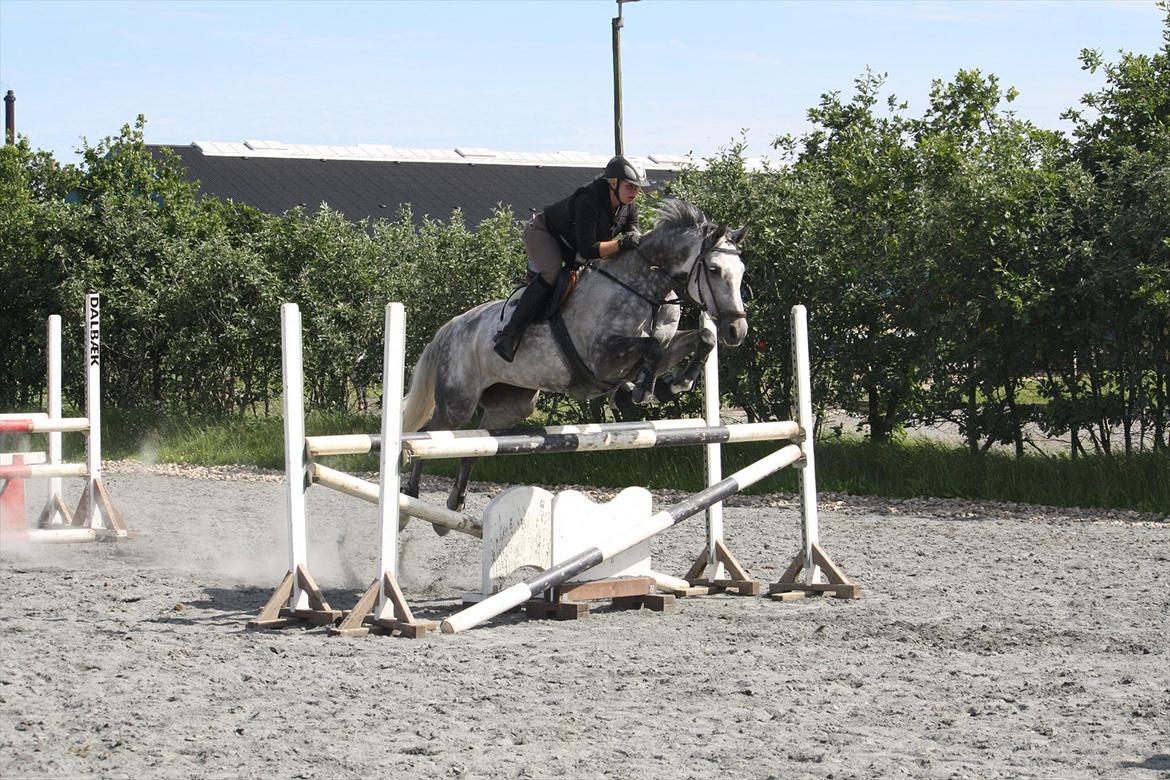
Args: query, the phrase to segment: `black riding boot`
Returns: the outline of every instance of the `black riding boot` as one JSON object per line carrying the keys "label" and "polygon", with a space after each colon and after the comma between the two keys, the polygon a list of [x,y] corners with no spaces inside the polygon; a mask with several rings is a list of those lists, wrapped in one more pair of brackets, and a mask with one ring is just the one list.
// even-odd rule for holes
{"label": "black riding boot", "polygon": [[548,302],[552,289],[542,277],[538,276],[529,283],[521,295],[511,316],[501,331],[495,336],[494,343],[495,352],[508,363],[513,361],[522,337],[529,324],[540,314]]}

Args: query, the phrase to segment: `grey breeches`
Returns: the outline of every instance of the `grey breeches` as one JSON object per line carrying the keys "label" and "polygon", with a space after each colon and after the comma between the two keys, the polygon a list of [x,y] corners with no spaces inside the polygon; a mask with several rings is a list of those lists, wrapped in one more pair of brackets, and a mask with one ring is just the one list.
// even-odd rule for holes
{"label": "grey breeches", "polygon": [[539,274],[550,286],[554,285],[563,263],[562,251],[558,240],[548,231],[543,214],[538,212],[526,225],[523,232],[524,243],[529,260],[528,267],[530,272]]}

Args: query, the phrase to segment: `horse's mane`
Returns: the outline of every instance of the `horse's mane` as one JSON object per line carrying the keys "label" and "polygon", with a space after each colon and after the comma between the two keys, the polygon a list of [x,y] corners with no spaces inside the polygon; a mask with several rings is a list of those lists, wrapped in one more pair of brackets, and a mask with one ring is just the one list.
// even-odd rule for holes
{"label": "horse's mane", "polygon": [[706,216],[700,209],[689,203],[678,199],[666,199],[659,204],[655,211],[653,229],[646,234],[641,245],[640,257],[653,264],[672,264],[683,260],[686,254],[680,250],[686,246],[692,246],[703,226],[709,222]]}
{"label": "horse's mane", "polygon": [[703,225],[708,221],[706,215],[694,205],[679,199],[664,199],[656,209],[654,220],[654,229],[677,230],[682,230]]}

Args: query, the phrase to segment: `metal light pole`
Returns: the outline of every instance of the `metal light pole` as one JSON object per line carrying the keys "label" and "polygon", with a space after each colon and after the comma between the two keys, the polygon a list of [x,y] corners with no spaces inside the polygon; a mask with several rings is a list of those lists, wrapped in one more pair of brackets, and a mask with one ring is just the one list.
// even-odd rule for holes
{"label": "metal light pole", "polygon": [[635,2],[639,0],[616,0],[619,12],[617,17],[612,19],[612,39],[614,86],[614,116],[615,154],[620,155],[624,153],[622,122],[621,62],[620,49],[620,31],[623,26],[622,7],[624,3]]}

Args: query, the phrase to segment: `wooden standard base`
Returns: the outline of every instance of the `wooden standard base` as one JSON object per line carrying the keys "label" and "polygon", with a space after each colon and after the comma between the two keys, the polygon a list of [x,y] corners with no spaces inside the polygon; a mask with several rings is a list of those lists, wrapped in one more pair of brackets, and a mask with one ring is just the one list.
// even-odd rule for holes
{"label": "wooden standard base", "polygon": [[819,545],[815,543],[812,546],[813,563],[822,570],[829,582],[806,584],[800,581],[800,574],[804,568],[805,558],[803,550],[798,553],[778,581],[769,585],[769,597],[777,601],[791,601],[811,596],[830,595],[836,598],[860,599],[860,587],[850,582]]}
{"label": "wooden standard base", "polygon": [[[246,625],[251,629],[272,629],[304,624],[321,625],[333,624],[342,618],[343,612],[331,608],[313,579],[303,565],[297,564],[295,571],[287,573],[283,580],[256,618]],[[291,609],[287,606],[292,595],[294,575],[301,589],[307,594],[311,609]]]}
{"label": "wooden standard base", "polygon": [[65,503],[60,494],[55,493],[47,502],[37,520],[36,527],[42,529],[64,526],[71,526],[73,522],[73,513]]}
{"label": "wooden standard base", "polygon": [[[101,517],[104,522],[105,527],[117,531],[128,531],[127,526],[120,512],[113,504],[101,480],[97,478],[93,485],[93,490],[95,506],[95,513]],[[86,520],[89,513],[89,490],[84,490],[77,507],[73,514],[72,523],[73,527],[82,527],[87,525]]]}
{"label": "wooden standard base", "polygon": [[678,609],[673,595],[651,593],[650,588],[655,584],[652,577],[628,577],[581,582],[570,582],[554,588],[551,599],[533,599],[524,604],[528,618],[539,619],[575,620],[587,617],[592,613],[589,601],[608,601],[615,610],[631,610],[644,608],[663,613],[672,613]]}
{"label": "wooden standard base", "polygon": [[[415,619],[394,577],[388,572],[370,586],[358,602],[337,627],[328,629],[328,636],[364,636],[372,633],[410,638],[422,638],[428,631],[436,629],[439,624],[435,621]],[[375,614],[382,591],[393,607],[394,618],[380,618]]]}
{"label": "wooden standard base", "polygon": [[720,539],[716,539],[715,544],[716,560],[723,564],[732,576],[728,579],[710,580],[700,577],[710,564],[707,548],[700,552],[691,568],[684,577],[691,584],[693,592],[681,593],[677,595],[705,595],[727,591],[731,591],[743,596],[755,596],[761,592],[761,584],[753,579]]}

